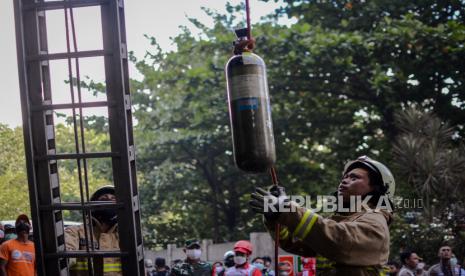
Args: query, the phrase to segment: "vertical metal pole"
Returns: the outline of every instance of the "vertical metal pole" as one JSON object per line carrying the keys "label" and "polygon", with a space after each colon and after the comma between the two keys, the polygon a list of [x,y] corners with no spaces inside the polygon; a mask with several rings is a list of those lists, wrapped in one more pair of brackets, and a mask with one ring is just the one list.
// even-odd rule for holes
{"label": "vertical metal pole", "polygon": [[115,102],[114,106],[109,107],[109,127],[112,152],[118,152],[122,155],[117,158],[112,158],[113,174],[117,200],[124,202],[125,208],[118,211],[118,223],[126,227],[119,227],[120,243],[121,250],[129,252],[128,256],[122,258],[123,270],[124,275],[144,275],[143,250],[140,222],[139,197],[138,198],[135,164],[135,151],[133,137],[131,107],[127,58],[128,60],[124,19],[124,6],[122,0],[111,0],[109,5],[101,5],[103,42],[104,49],[111,48],[113,53],[111,56],[105,56],[105,66],[107,97],[109,102]]}
{"label": "vertical metal pole", "polygon": [[18,65],[20,80],[21,100],[23,116],[23,126],[30,195],[30,200],[33,219],[34,235],[38,260],[38,271],[43,275],[64,275],[67,270],[66,259],[47,259],[43,257],[48,253],[53,253],[64,249],[64,237],[62,212],[58,209],[51,212],[41,212],[40,205],[50,205],[61,201],[60,196],[57,160],[39,160],[35,157],[56,153],[53,115],[52,111],[40,112],[31,112],[31,106],[37,106],[47,103],[51,103],[51,97],[49,67],[48,61],[28,60],[26,57],[47,53],[48,49],[47,42],[45,12],[34,10],[23,10],[23,4],[34,4],[34,0],[15,0],[16,33],[18,52]]}
{"label": "vertical metal pole", "polygon": [[[25,63],[25,48],[23,36],[24,32],[22,8],[22,3],[18,0],[14,1],[17,49],[18,67],[19,79],[20,95],[22,114],[25,151],[27,153],[32,152],[33,146],[29,105],[29,100],[27,92],[29,90],[27,76],[27,67]],[[33,218],[32,222],[35,234],[34,237],[35,244],[42,244],[40,222],[38,203],[38,193],[36,185],[35,187],[36,177],[33,156],[30,154],[26,154],[26,161],[29,189],[29,194],[31,213]],[[36,252],[37,270],[40,275],[45,275],[43,264],[43,255],[41,249],[36,246]]]}

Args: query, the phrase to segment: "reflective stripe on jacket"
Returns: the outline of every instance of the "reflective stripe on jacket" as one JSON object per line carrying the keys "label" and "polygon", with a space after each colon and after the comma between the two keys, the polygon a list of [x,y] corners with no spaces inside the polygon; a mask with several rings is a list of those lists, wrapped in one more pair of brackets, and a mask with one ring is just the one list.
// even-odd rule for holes
{"label": "reflective stripe on jacket", "polygon": [[[93,219],[93,237],[94,247],[96,250],[109,251],[119,251],[119,240],[117,228],[116,224],[106,232],[101,232],[101,225],[97,220]],[[77,226],[70,226],[65,229],[65,240],[66,250],[70,251],[85,250],[87,249],[85,236],[84,225]],[[96,273],[95,275],[101,275],[102,272],[104,276],[117,276],[122,275],[122,270],[120,258],[109,257],[109,258],[100,258],[94,258],[92,264]],[[78,276],[83,275],[89,275],[88,270],[88,258],[76,258],[75,261],[70,261],[70,275],[74,275]],[[89,248],[90,250],[90,233],[88,233],[88,238]]]}
{"label": "reflective stripe on jacket", "polygon": [[[376,211],[364,211],[355,213],[335,214],[329,218],[325,218],[305,208],[294,206],[296,211],[281,214],[277,221],[281,226],[280,235],[280,244],[283,249],[291,253],[307,257],[319,255],[327,258],[330,262],[321,262],[316,264],[318,275],[385,275],[386,271],[383,266],[388,260],[390,243],[388,223],[393,215],[384,210]],[[265,221],[266,226],[270,232],[274,231],[275,222]]]}

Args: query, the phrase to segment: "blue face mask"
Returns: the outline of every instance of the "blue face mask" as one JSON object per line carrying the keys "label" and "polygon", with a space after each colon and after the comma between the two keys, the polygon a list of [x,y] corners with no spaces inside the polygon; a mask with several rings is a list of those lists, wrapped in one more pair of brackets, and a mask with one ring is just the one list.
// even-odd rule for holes
{"label": "blue face mask", "polygon": [[253,263],[253,267],[254,265],[257,269],[262,270],[264,269],[264,264],[260,263]]}

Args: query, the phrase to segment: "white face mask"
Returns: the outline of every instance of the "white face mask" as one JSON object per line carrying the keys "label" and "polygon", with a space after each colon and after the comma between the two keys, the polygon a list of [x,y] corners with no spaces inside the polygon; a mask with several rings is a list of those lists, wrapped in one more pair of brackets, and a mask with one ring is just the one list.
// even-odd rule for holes
{"label": "white face mask", "polygon": [[450,259],[450,264],[452,268],[456,268],[455,267],[457,264],[457,258],[454,257]]}
{"label": "white face mask", "polygon": [[3,239],[5,235],[3,230],[0,230],[0,239]]}
{"label": "white face mask", "polygon": [[216,266],[215,270],[217,274],[221,273],[224,269],[223,266]]}
{"label": "white face mask", "polygon": [[235,256],[234,258],[234,262],[236,265],[240,265],[244,264],[247,260],[247,258],[242,256]]}
{"label": "white face mask", "polygon": [[200,259],[201,255],[201,250],[199,249],[187,249],[186,252],[187,257],[190,259],[195,260]]}

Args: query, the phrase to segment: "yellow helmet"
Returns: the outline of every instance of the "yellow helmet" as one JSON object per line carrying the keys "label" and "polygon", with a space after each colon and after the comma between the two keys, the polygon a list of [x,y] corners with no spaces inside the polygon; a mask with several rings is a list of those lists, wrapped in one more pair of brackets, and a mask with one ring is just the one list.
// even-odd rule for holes
{"label": "yellow helmet", "polygon": [[383,164],[378,161],[372,159],[367,156],[361,156],[354,160],[350,161],[346,163],[343,171],[343,175],[347,173],[351,169],[360,164],[369,169],[374,173],[379,175],[382,182],[383,194],[387,195],[391,200],[394,195],[395,191],[395,181],[393,176],[390,170]]}

